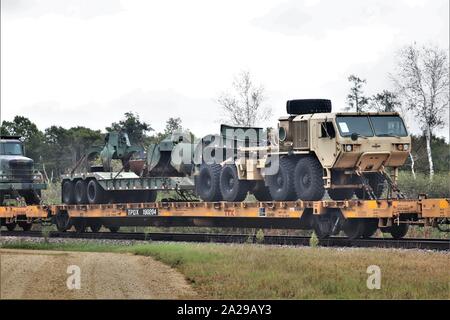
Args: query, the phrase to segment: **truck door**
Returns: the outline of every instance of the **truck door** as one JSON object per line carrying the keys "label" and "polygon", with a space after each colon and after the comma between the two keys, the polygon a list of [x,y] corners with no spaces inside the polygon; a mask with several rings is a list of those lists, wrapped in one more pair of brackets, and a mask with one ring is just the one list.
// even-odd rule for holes
{"label": "truck door", "polygon": [[336,158],[336,132],[333,123],[330,118],[330,120],[322,120],[314,121],[311,133],[312,133],[312,142],[313,148],[317,156],[323,167],[327,168],[331,168]]}

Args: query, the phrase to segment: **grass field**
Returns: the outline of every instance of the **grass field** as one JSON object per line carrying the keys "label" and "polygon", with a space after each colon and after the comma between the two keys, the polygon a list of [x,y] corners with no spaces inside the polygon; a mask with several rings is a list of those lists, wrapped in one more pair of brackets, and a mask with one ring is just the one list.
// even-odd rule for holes
{"label": "grass field", "polygon": [[[77,251],[97,251],[130,252],[138,255],[151,256],[169,265],[183,273],[198,293],[205,298],[256,299],[450,299],[450,254],[434,252],[409,250],[363,249],[304,248],[246,245],[195,244],[179,243],[152,243],[143,245],[123,246],[74,243],[66,244],[14,243],[2,246],[9,248],[64,250]],[[369,265],[378,265],[381,269],[381,289],[368,290],[366,283],[369,274],[365,272]]]}

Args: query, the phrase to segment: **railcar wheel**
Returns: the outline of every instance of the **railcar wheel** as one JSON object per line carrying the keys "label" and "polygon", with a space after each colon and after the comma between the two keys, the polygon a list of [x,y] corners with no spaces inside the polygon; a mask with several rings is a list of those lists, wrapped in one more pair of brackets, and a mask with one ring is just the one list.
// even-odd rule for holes
{"label": "railcar wheel", "polygon": [[298,198],[302,200],[321,200],[323,197],[325,191],[324,186],[323,173],[323,169],[320,163],[316,158],[309,156],[305,157],[302,157],[297,163],[295,167],[295,190]]}
{"label": "railcar wheel", "polygon": [[67,180],[63,182],[62,189],[62,199],[63,203],[70,205],[75,203],[74,187],[74,183],[68,180]]}
{"label": "railcar wheel", "polygon": [[364,219],[357,218],[353,218],[351,219],[347,219],[344,225],[343,229],[346,236],[351,240],[357,239],[362,237],[364,233],[365,229],[365,224]]}
{"label": "railcar wheel", "polygon": [[202,164],[199,171],[199,175],[196,177],[195,182],[196,192],[201,199],[205,201],[212,202],[222,201],[222,196],[220,190],[220,175],[222,167],[218,164],[206,165],[208,164]]}
{"label": "railcar wheel", "polygon": [[119,231],[120,227],[121,226],[108,226],[108,229],[111,231],[109,232],[116,233]]}
{"label": "railcar wheel", "polygon": [[67,213],[65,212],[58,212],[55,217],[55,223],[58,231],[61,232],[66,232],[71,226],[69,217]]}
{"label": "railcar wheel", "polygon": [[365,221],[364,229],[362,237],[365,238],[369,238],[373,236],[378,229],[378,219],[365,219],[368,221]]}
{"label": "railcar wheel", "polygon": [[14,223],[10,223],[6,224],[6,227],[8,231],[14,231],[17,225],[16,222],[12,222]]}
{"label": "railcar wheel", "polygon": [[75,230],[78,233],[84,233],[86,230],[86,222],[83,220],[78,220],[73,223]]}
{"label": "railcar wheel", "polygon": [[396,239],[400,239],[404,237],[407,233],[409,229],[409,225],[407,224],[401,223],[403,224],[395,225],[391,226],[389,231],[393,238]]}
{"label": "railcar wheel", "polygon": [[30,231],[32,227],[32,223],[25,221],[21,221],[19,222],[18,223],[19,227],[21,227],[23,231]]}
{"label": "railcar wheel", "polygon": [[89,228],[90,228],[92,232],[99,232],[102,226],[102,224],[98,222],[92,222],[89,224]]}
{"label": "railcar wheel", "polygon": [[339,189],[328,189],[328,192],[327,190],[329,197],[333,200],[347,200],[352,198],[354,190],[353,189],[341,188]]}
{"label": "railcar wheel", "polygon": [[88,203],[87,192],[87,182],[81,179],[75,183],[74,191],[75,197],[75,202],[78,204],[86,204]]}
{"label": "railcar wheel", "polygon": [[253,194],[257,201],[272,201],[272,197],[268,188],[268,187],[265,186],[264,181],[260,180],[262,181],[258,181],[255,183],[253,188],[251,188],[250,192]]}
{"label": "railcar wheel", "polygon": [[329,236],[338,234],[341,228],[341,224],[340,222],[343,217],[340,210],[333,210],[324,214],[318,215],[313,214],[312,219],[312,226],[314,231],[316,235],[319,239],[324,239],[329,237]]}
{"label": "railcar wheel", "polygon": [[225,165],[222,169],[220,175],[220,189],[223,200],[230,202],[239,202],[245,199],[249,189],[249,182],[245,180],[239,180],[237,169],[235,165]]}
{"label": "railcar wheel", "polygon": [[104,203],[104,202],[106,198],[106,194],[102,187],[100,185],[96,180],[90,180],[87,185],[87,199],[89,204],[99,204]]}
{"label": "railcar wheel", "polygon": [[271,196],[273,200],[278,201],[293,201],[297,199],[295,192],[294,183],[294,176],[293,174],[295,166],[295,163],[293,159],[284,157],[279,160],[279,165],[278,172],[274,175],[268,175],[265,177],[268,188]]}

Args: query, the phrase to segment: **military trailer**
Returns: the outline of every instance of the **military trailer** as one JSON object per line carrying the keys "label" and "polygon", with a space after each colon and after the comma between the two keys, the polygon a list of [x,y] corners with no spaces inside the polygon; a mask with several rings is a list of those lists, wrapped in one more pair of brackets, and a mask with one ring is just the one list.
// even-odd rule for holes
{"label": "military trailer", "polygon": [[19,200],[23,198],[27,205],[31,205],[40,204],[41,198],[41,190],[46,189],[42,174],[34,168],[34,162],[32,159],[25,157],[24,148],[23,144],[19,136],[0,136],[0,206],[7,199]]}
{"label": "military trailer", "polygon": [[363,113],[331,112],[331,101],[322,99],[287,100],[287,115],[279,118],[278,137],[273,143],[265,143],[248,147],[238,147],[234,156],[221,163],[207,164],[200,169],[200,173],[204,175],[200,182],[208,182],[200,196],[206,201],[222,199],[226,201],[243,201],[249,190],[257,185],[261,196],[256,200],[265,201],[321,200],[327,190],[330,198],[334,200],[350,199],[354,194],[361,199],[376,199],[381,197],[387,184],[389,197],[403,197],[397,185],[398,168],[405,163],[411,148],[411,139],[399,114],[394,112]]}
{"label": "military trailer", "polygon": [[[173,143],[165,142],[158,146],[151,145],[147,159],[143,159],[144,149],[139,146],[131,146],[127,133],[121,132],[111,132],[106,135],[104,145],[91,147],[70,172],[62,176],[62,202],[66,204],[91,204],[114,203],[136,203],[155,202],[158,190],[172,190],[181,193],[195,189],[193,179],[181,171],[174,175],[175,169],[169,170],[166,153],[173,148]],[[116,171],[113,165],[113,160],[120,160],[122,167]],[[91,163],[99,156],[101,164]],[[162,172],[164,168],[169,171]]]}

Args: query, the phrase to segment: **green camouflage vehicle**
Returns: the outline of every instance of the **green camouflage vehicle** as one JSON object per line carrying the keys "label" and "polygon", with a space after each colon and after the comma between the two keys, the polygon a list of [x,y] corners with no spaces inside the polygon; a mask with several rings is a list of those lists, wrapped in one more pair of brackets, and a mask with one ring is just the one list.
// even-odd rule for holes
{"label": "green camouflage vehicle", "polygon": [[42,174],[34,168],[34,161],[24,156],[24,148],[19,136],[0,136],[0,203],[2,205],[5,199],[13,199],[17,200],[23,198],[27,205],[36,205],[41,203],[41,190],[46,188],[46,184],[44,183]]}

